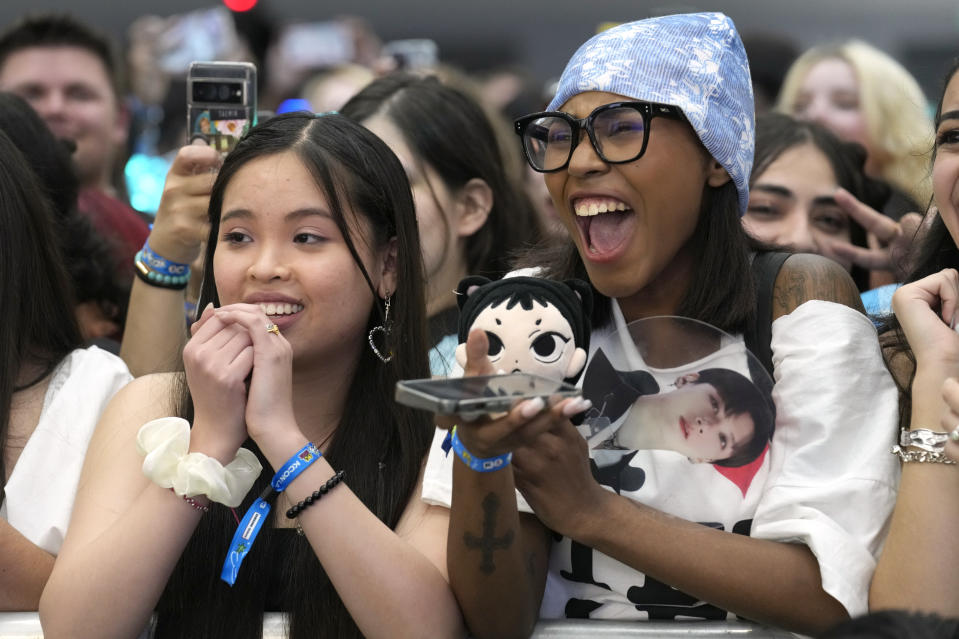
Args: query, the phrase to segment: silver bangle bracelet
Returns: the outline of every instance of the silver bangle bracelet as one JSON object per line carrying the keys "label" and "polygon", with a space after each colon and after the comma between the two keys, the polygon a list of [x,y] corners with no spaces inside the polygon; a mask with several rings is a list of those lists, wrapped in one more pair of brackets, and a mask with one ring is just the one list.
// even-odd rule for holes
{"label": "silver bangle bracelet", "polygon": [[898,445],[892,447],[891,453],[898,455],[902,462],[935,463],[940,463],[948,465],[956,465],[957,462],[951,459],[941,452],[931,452],[923,450],[907,450]]}
{"label": "silver bangle bracelet", "polygon": [[913,448],[917,448],[931,453],[942,452],[949,437],[949,433],[935,431],[923,428],[916,428],[909,430],[900,430],[899,445],[904,448],[908,447]]}

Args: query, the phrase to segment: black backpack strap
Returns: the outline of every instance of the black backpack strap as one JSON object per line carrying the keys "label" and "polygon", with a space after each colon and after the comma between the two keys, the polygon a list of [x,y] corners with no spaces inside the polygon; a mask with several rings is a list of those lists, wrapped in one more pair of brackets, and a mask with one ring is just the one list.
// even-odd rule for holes
{"label": "black backpack strap", "polygon": [[756,357],[772,378],[773,374],[773,368],[771,344],[772,304],[776,279],[784,262],[793,253],[774,251],[755,253],[752,260],[752,270],[756,287],[756,298],[757,304],[755,316],[750,323],[744,336],[746,346]]}

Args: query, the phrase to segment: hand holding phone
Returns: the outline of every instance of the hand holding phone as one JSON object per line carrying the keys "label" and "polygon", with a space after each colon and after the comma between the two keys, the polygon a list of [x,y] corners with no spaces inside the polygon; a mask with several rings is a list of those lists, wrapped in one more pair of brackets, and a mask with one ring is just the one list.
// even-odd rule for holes
{"label": "hand holding phone", "polygon": [[162,195],[149,237],[151,248],[159,254],[176,262],[192,264],[201,254],[201,246],[207,238],[209,227],[208,219],[209,198],[217,171],[222,162],[220,155],[207,146],[188,145],[179,150],[166,176]]}

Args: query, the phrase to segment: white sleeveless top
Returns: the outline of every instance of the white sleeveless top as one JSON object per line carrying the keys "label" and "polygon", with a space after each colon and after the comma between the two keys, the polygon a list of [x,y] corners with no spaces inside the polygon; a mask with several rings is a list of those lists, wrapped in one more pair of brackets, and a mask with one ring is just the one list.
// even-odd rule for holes
{"label": "white sleeveless top", "polygon": [[124,362],[118,357],[94,346],[75,350],[62,361],[52,374],[37,427],[27,442],[4,489],[5,496],[0,515],[31,542],[54,555],[58,553],[67,529],[87,446],[102,412],[115,393],[132,379]]}

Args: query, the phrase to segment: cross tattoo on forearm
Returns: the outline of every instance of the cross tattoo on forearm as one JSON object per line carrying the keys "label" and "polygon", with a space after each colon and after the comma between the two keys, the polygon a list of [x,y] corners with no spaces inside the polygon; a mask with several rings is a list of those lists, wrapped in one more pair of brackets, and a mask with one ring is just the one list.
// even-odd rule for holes
{"label": "cross tattoo on forearm", "polygon": [[496,515],[500,505],[500,499],[492,492],[486,495],[481,504],[483,511],[483,526],[482,535],[478,537],[468,532],[464,534],[464,542],[467,548],[480,550],[482,554],[482,561],[479,569],[485,574],[490,574],[496,570],[493,561],[493,552],[498,549],[505,549],[510,547],[514,538],[514,531],[510,530],[500,537],[495,537],[496,521]]}

